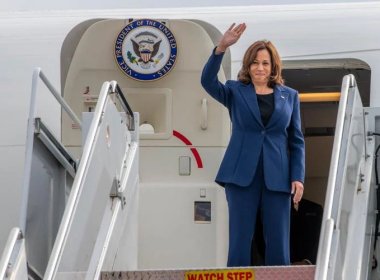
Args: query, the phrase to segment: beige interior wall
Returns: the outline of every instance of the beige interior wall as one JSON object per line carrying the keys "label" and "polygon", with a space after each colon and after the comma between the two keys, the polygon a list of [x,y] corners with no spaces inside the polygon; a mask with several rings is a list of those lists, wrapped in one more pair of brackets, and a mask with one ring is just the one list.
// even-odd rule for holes
{"label": "beige interior wall", "polygon": [[327,188],[327,183],[328,177],[331,158],[331,154],[332,150],[334,137],[332,136],[317,136],[312,137],[305,137],[306,159],[306,172],[305,185],[304,198],[310,200],[319,204],[323,206],[324,204],[325,196]]}
{"label": "beige interior wall", "polygon": [[[82,111],[87,111],[83,93],[89,88],[89,94],[97,96],[104,81],[111,80],[117,81],[131,104],[132,110],[139,111],[142,122],[152,118],[151,114],[162,117],[156,122],[165,122],[156,125],[162,136],[142,137],[141,146],[183,146],[182,142],[172,136],[172,131],[176,130],[184,135],[196,146],[215,146],[222,147],[227,145],[230,133],[228,111],[206,94],[201,86],[200,81],[201,71],[210,54],[214,44],[206,31],[199,25],[193,22],[184,20],[167,20],[167,25],[176,38],[178,54],[176,63],[171,72],[159,80],[147,82],[136,81],[124,74],[119,68],[114,56],[114,44],[119,33],[128,22],[124,20],[104,20],[95,23],[86,30],[75,51],[66,79],[64,89],[64,97],[76,113],[80,116]],[[66,146],[80,146],[81,138],[79,129],[72,128],[72,121],[63,113],[62,139]],[[201,127],[201,106],[203,97],[207,99],[208,109],[208,127],[205,131]],[[166,108],[158,106],[152,106],[149,102],[159,105],[167,104]],[[156,90],[157,95],[151,100],[145,96],[154,95]],[[225,79],[222,69],[220,76],[221,81]],[[136,98],[136,94],[141,94],[144,98]]]}

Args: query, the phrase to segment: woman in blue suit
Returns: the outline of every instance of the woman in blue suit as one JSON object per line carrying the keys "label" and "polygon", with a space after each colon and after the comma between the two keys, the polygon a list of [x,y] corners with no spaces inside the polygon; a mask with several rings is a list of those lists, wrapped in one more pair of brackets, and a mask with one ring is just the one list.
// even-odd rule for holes
{"label": "woman in blue suit", "polygon": [[204,88],[211,96],[228,108],[232,124],[232,133],[230,141],[216,178],[216,182],[225,187],[226,196],[229,210],[229,243],[228,266],[249,266],[251,259],[251,242],[254,234],[257,212],[262,213],[263,231],[266,249],[265,260],[266,265],[290,265],[289,248],[290,214],[291,194],[294,194],[293,201],[296,206],[302,198],[304,177],[304,138],[301,130],[300,109],[300,104],[297,91],[288,87],[284,86],[281,74],[281,63],[279,55],[273,44],[268,41],[257,41],[248,48],[243,59],[243,64],[239,74],[238,81],[228,81],[223,85],[217,77],[225,50],[238,41],[246,27],[245,23],[237,25],[233,24],[225,33],[203,69],[201,81]]}

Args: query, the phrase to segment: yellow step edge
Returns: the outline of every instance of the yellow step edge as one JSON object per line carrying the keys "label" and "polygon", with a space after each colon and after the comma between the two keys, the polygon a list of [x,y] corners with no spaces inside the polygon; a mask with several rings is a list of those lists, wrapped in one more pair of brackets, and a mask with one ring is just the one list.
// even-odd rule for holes
{"label": "yellow step edge", "polygon": [[340,96],[340,92],[326,92],[322,93],[299,93],[300,102],[306,103],[307,102],[339,102]]}

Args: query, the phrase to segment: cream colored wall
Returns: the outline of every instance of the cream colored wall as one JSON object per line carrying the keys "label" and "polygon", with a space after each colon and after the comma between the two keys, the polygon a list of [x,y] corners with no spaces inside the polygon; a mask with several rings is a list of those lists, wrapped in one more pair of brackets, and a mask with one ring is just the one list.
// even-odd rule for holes
{"label": "cream colored wall", "polygon": [[[304,198],[312,201],[324,206],[327,184],[329,173],[334,136],[310,136],[305,138],[305,183]],[[301,103],[301,110],[302,126],[303,130],[316,128],[315,129],[335,128],[338,107],[338,103]]]}
{"label": "cream colored wall", "polygon": [[334,138],[333,136],[315,136],[305,138],[306,158],[306,172],[305,185],[304,198],[310,200],[319,204],[323,206],[324,204],[327,187],[327,183],[331,158],[331,155]]}
{"label": "cream colored wall", "polygon": [[[182,142],[172,136],[172,130],[177,130],[187,137],[196,146],[214,146],[223,147],[227,145],[230,133],[229,128],[229,118],[226,110],[204,92],[200,84],[200,73],[213,48],[214,44],[206,31],[199,25],[193,22],[184,20],[166,20],[168,26],[176,38],[178,54],[176,63],[171,72],[159,80],[148,82],[143,82],[134,80],[125,75],[119,68],[114,56],[114,44],[117,36],[127,23],[125,20],[104,20],[94,24],[86,30],[75,51],[68,73],[64,88],[64,97],[78,115],[87,108],[83,103],[83,94],[89,86],[91,95],[98,95],[102,83],[106,80],[116,80],[119,84],[131,104],[132,110],[139,111],[141,122],[153,118],[148,114],[165,115],[157,122],[165,122],[156,125],[162,133],[162,137],[152,136],[152,141],[142,136],[141,146],[183,146]],[[68,146],[78,146],[81,142],[79,129],[71,129],[72,122],[63,113],[63,129],[62,136],[64,144]],[[160,97],[154,97],[168,99],[158,102],[167,104],[166,111],[158,113],[148,108],[152,104],[148,104],[149,98],[136,99],[136,94],[147,95],[154,94],[155,90]],[[208,129],[201,130],[201,102],[204,97],[208,102]],[[222,70],[220,80],[224,80]],[[159,100],[153,100],[153,105]],[[163,110],[162,107],[156,110]]]}
{"label": "cream colored wall", "polygon": [[[225,266],[227,254],[228,234],[227,211],[224,190],[213,182],[230,136],[230,122],[227,110],[211,98],[202,88],[200,82],[201,72],[214,46],[212,34],[198,23],[185,20],[164,20],[176,38],[178,55],[172,71],[159,80],[147,82],[136,81],[125,75],[119,68],[114,56],[114,44],[119,33],[128,23],[124,20],[103,20],[93,24],[85,31],[74,52],[64,87],[64,97],[78,115],[89,105],[84,103],[83,94],[89,86],[91,95],[97,96],[103,82],[107,80],[116,80],[125,94],[133,111],[139,112],[141,123],[150,122],[155,128],[155,134],[140,134],[140,148],[139,187],[140,191],[138,228],[139,232],[139,254],[138,265],[139,269],[191,267],[215,267]],[[71,121],[63,114],[63,128],[62,136],[64,144],[78,155],[80,154],[81,137],[79,129],[71,129]],[[211,203],[212,222],[198,224],[194,219],[195,201],[206,201]],[[203,164],[200,169],[189,147],[173,134],[174,129],[190,140],[199,153]],[[179,161],[182,156],[190,160],[190,175],[185,176],[181,175]],[[207,129],[201,129],[202,115],[202,99],[207,99]],[[225,81],[224,71],[220,70],[219,77],[221,81]]]}

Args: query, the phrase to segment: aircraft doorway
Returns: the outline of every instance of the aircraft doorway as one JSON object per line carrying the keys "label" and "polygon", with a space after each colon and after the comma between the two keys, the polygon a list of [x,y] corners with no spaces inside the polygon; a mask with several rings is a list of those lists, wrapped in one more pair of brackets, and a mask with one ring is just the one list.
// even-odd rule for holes
{"label": "aircraft doorway", "polygon": [[[305,137],[306,153],[306,166],[305,189],[304,198],[310,200],[323,206],[325,197],[329,169],[330,165],[339,101],[329,101],[303,102],[301,98],[301,109],[302,129]],[[368,107],[370,100],[370,84],[371,72],[369,66],[365,62],[355,59],[343,59],[341,60],[290,61],[284,63],[283,76],[287,85],[298,90],[302,95],[324,93],[340,93],[342,84],[343,77],[348,74],[353,74],[356,78],[362,101],[364,107]]]}
{"label": "aircraft doorway", "polygon": [[[150,124],[154,129],[140,133],[140,181],[139,212],[136,221],[139,231],[138,249],[139,255],[136,261],[139,269],[155,269],[183,267],[219,267],[225,264],[227,251],[227,234],[226,203],[223,191],[213,181],[230,138],[230,121],[227,112],[201,88],[199,81],[201,70],[215,44],[218,33],[216,29],[203,22],[180,20],[165,21],[168,27],[175,32],[181,54],[172,71],[164,78],[145,83],[128,77],[121,72],[114,56],[115,38],[130,21],[108,19],[85,23],[74,28],[68,38],[77,38],[65,41],[62,53],[62,81],[64,97],[78,112],[91,111],[101,80],[117,80],[132,108],[140,113],[141,126]],[[313,235],[303,234],[310,239],[297,239],[291,249],[310,246],[314,257],[300,254],[292,261],[298,261],[304,258],[314,261],[318,246],[319,228],[325,200],[339,100],[332,101],[302,102],[301,107],[303,131],[306,143],[306,175],[304,201],[318,208],[314,213],[316,221],[311,221],[306,215],[299,220],[306,219],[312,226],[300,226],[301,231],[312,227]],[[285,61],[283,74],[287,85],[296,89],[302,94],[314,96],[313,93],[340,92],[343,76],[350,73],[356,76],[364,106],[369,105],[370,70],[368,65],[358,60],[338,60]],[[63,118],[62,133],[64,144],[80,154],[80,139],[77,128]],[[229,77],[231,60],[226,56],[227,60],[220,73],[220,79],[225,82]],[[194,49],[189,42],[203,42],[197,48],[197,60],[192,56]],[[203,161],[193,155],[192,150],[196,148]],[[207,215],[203,216],[196,211],[202,211]],[[303,203],[298,213],[302,213]]]}
{"label": "aircraft doorway", "polygon": [[[370,67],[365,62],[354,59],[345,59],[343,60],[285,61],[283,73],[286,85],[296,89],[300,92],[302,128],[305,139],[306,172],[304,197],[300,204],[298,212],[292,208],[291,237],[291,262],[301,264],[315,264],[316,260],[328,179],[339,103],[339,94],[341,90],[343,76],[353,73],[357,82],[364,107],[369,106],[370,98],[370,82],[371,74]],[[257,234],[259,240],[253,240],[252,249],[253,265],[259,265],[263,263],[262,255],[264,248],[260,242],[260,234]],[[327,100],[315,99],[312,95],[316,96],[320,93],[331,93],[331,96],[338,96],[338,98],[331,97]]]}
{"label": "aircraft doorway", "polygon": [[[305,139],[305,152],[306,170],[304,195],[298,210],[292,209],[291,214],[291,262],[297,264],[315,264],[316,260],[328,179],[339,103],[339,94],[341,90],[343,76],[353,73],[357,82],[364,107],[369,106],[370,88],[370,67],[365,63],[355,59],[347,59],[345,60],[284,61],[283,75],[286,85],[298,90],[300,94],[302,127]],[[263,265],[265,248],[260,222],[258,222],[254,239],[252,243],[252,265]],[[328,93],[326,100],[317,96],[322,93]]]}

